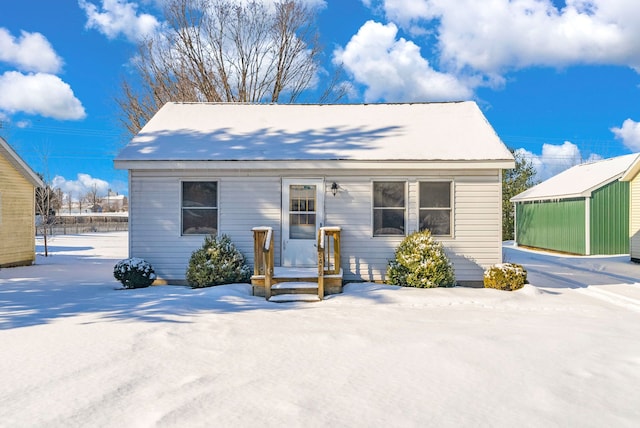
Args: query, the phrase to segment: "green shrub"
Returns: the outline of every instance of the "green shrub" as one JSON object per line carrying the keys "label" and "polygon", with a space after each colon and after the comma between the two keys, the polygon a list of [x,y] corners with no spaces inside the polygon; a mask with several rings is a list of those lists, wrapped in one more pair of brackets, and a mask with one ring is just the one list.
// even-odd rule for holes
{"label": "green shrub", "polygon": [[404,239],[395,252],[395,258],[389,262],[387,270],[387,283],[395,285],[425,288],[455,286],[455,280],[454,270],[444,251],[442,244],[434,240],[429,231],[425,230],[411,234]]}
{"label": "green shrub", "polygon": [[203,244],[202,248],[193,252],[190,258],[186,274],[187,281],[193,288],[207,287],[217,285],[244,282],[248,282],[250,275],[250,270],[242,253],[237,249],[228,236],[222,235],[221,237],[211,236],[207,236]]}
{"label": "green shrub", "polygon": [[485,271],[484,276],[484,287],[510,291],[522,288],[527,281],[527,272],[521,265],[510,263],[495,264]]}
{"label": "green shrub", "polygon": [[140,258],[133,257],[119,261],[115,266],[113,274],[115,278],[122,283],[123,287],[128,289],[149,287],[153,283],[156,277],[153,267],[146,261]]}

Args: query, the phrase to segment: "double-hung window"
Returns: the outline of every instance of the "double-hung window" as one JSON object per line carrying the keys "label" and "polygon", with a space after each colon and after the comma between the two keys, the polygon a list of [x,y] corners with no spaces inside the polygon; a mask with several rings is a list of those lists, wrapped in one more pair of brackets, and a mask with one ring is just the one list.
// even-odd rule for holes
{"label": "double-hung window", "polygon": [[446,181],[426,181],[419,183],[419,230],[423,230],[428,229],[432,235],[441,236],[452,236],[452,182]]}
{"label": "double-hung window", "polygon": [[405,182],[373,182],[373,236],[388,236],[405,235],[406,199]]}
{"label": "double-hung window", "polygon": [[218,230],[218,183],[214,181],[186,181],[182,183],[182,199],[181,203],[182,217],[182,235],[201,234],[209,234],[216,235]]}

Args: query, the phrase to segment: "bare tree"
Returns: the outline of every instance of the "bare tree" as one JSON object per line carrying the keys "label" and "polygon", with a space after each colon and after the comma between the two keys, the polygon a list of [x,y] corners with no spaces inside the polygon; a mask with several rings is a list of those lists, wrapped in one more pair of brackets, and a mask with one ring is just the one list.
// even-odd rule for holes
{"label": "bare tree", "polygon": [[48,237],[49,227],[56,222],[56,207],[60,207],[60,203],[58,199],[58,194],[55,190],[51,188],[50,182],[42,174],[38,174],[44,184],[44,187],[37,187],[35,190],[35,212],[39,219],[39,224],[41,228],[44,243],[45,257],[48,257]]}
{"label": "bare tree", "polygon": [[85,195],[84,199],[89,205],[89,209],[94,213],[99,211],[103,208],[99,205],[102,203],[102,198],[98,196],[98,189],[95,183]]}
{"label": "bare tree", "polygon": [[45,257],[48,257],[48,236],[50,226],[56,222],[56,210],[60,208],[61,203],[58,199],[59,192],[56,192],[52,187],[49,171],[49,159],[50,147],[45,145],[38,150],[44,167],[44,173],[37,173],[44,185],[43,187],[36,187],[35,192],[35,212],[38,217],[41,228],[44,243]]}
{"label": "bare tree", "polygon": [[68,210],[69,215],[73,214],[72,213],[72,191],[69,191],[66,195],[66,199]]}
{"label": "bare tree", "polygon": [[[164,12],[165,23],[164,30],[140,44],[135,64],[137,81],[122,80],[122,95],[117,100],[121,110],[121,121],[129,133],[135,134],[165,102],[296,102],[304,91],[316,88],[324,71],[320,65],[322,53],[316,23],[316,9],[298,0],[285,0],[274,3],[257,0],[245,2],[226,0],[167,0]],[[347,93],[337,77],[342,73],[339,68],[319,97],[318,102],[337,101]]]}

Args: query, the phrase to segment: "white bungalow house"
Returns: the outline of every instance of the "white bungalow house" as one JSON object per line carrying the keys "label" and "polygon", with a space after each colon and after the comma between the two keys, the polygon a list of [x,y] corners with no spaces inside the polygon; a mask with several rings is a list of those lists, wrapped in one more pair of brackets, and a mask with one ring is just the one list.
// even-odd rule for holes
{"label": "white bungalow house", "polygon": [[[484,268],[501,261],[501,171],[514,166],[514,159],[474,102],[452,102],[448,103],[304,105],[188,103],[169,103],[162,107],[115,159],[115,167],[129,170],[129,255],[149,260],[159,277],[169,283],[183,283],[190,254],[202,244],[205,234],[226,234],[256,267],[263,262],[252,232],[271,230],[274,240],[272,256],[276,267],[314,267],[318,262],[318,230],[340,231],[338,261],[343,281],[384,281],[387,264],[405,235],[427,227],[444,245],[454,265],[457,282],[461,285],[481,285]],[[253,292],[261,293],[259,284]]]}

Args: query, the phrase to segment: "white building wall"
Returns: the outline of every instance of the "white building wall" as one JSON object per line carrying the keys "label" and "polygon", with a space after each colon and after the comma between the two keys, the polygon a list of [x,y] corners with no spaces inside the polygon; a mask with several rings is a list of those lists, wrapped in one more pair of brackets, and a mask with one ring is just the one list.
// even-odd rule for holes
{"label": "white building wall", "polygon": [[[407,233],[415,231],[418,226],[418,183],[422,180],[452,180],[454,184],[454,237],[441,239],[454,263],[457,281],[481,281],[484,268],[501,261],[501,182],[498,170],[424,170],[409,176],[402,170],[380,171],[363,170],[342,172],[337,176],[334,171],[287,171],[286,177],[323,177],[325,181],[325,226],[342,226],[342,261],[346,280],[384,281],[387,264],[403,237],[372,237],[372,181],[399,180],[407,182]],[[130,171],[130,255],[144,258],[152,264],[159,277],[173,283],[184,280],[188,260],[192,252],[201,246],[204,238],[200,235],[180,236],[180,180],[217,180],[219,184],[219,231],[228,235],[253,264],[253,239],[251,229],[257,226],[272,226],[275,232],[276,265],[280,260],[281,171],[245,172],[240,178],[230,171]],[[331,194],[330,185],[335,181],[340,187],[335,197]]]}
{"label": "white building wall", "polygon": [[326,198],[326,224],[330,226],[337,225],[342,227],[342,260],[346,279],[372,280],[379,281],[384,279],[387,263],[404,237],[373,237],[372,226],[372,181],[395,180],[406,180],[408,185],[407,233],[418,230],[418,181],[437,180],[452,180],[454,184],[454,217],[453,236],[438,238],[444,245],[454,265],[457,280],[463,282],[481,282],[484,269],[491,265],[502,261],[501,234],[501,181],[498,171],[426,171],[418,176],[403,176],[401,170],[381,176],[372,175],[366,178],[350,176],[327,176],[327,184],[335,181],[340,184],[340,190],[336,198],[329,194]]}

